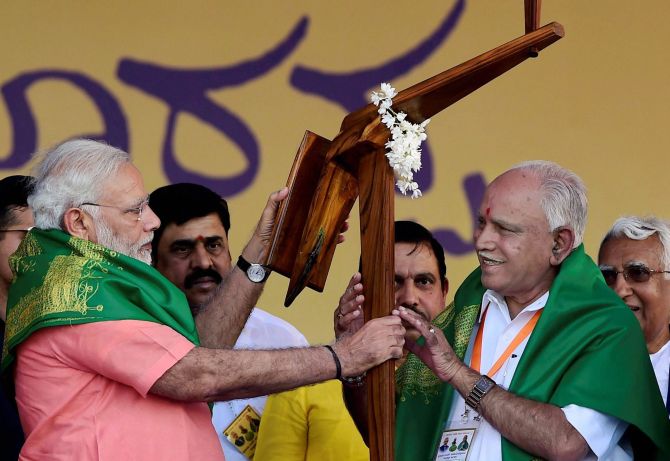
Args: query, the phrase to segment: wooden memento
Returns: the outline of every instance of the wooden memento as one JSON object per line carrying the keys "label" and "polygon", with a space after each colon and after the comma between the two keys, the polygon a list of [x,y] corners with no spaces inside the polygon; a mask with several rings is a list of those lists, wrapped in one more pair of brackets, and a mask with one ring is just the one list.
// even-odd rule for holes
{"label": "wooden memento", "polygon": [[[305,133],[288,180],[289,195],[278,211],[267,265],[290,279],[285,305],[289,305],[305,286],[322,292],[332,259],[340,229],[358,196],[360,218],[362,273],[365,293],[364,320],[388,315],[394,306],[394,246],[393,223],[394,177],[386,159],[384,146],[390,133],[380,121],[376,107],[370,104],[344,117],[338,135],[331,141],[309,132]],[[540,0],[525,0],[526,34],[400,92],[394,99],[393,108],[396,112],[403,111],[412,122],[419,123],[438,113],[558,40],[564,35],[563,26],[554,22],[539,28]],[[369,443],[371,460],[392,461],[395,408],[394,365],[390,360],[370,371],[367,378]]]}

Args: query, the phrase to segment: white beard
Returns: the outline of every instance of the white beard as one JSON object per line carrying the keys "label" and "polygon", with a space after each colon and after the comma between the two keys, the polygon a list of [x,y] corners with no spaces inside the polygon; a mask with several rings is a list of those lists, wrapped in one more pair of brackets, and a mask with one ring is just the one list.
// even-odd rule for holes
{"label": "white beard", "polygon": [[103,218],[99,217],[96,223],[97,243],[117,252],[151,265],[152,259],[150,250],[141,247],[153,240],[153,231],[145,242],[130,242],[114,234]]}

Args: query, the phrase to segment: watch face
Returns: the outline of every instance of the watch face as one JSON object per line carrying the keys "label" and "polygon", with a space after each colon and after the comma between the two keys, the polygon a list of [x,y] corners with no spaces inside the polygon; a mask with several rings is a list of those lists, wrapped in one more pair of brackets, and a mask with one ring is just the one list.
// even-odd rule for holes
{"label": "watch face", "polygon": [[266,272],[262,266],[258,264],[251,264],[247,271],[247,274],[250,280],[254,282],[261,282],[264,280]]}
{"label": "watch face", "polygon": [[483,392],[488,392],[491,388],[495,386],[495,382],[483,376],[477,381],[477,382],[475,386],[477,389]]}

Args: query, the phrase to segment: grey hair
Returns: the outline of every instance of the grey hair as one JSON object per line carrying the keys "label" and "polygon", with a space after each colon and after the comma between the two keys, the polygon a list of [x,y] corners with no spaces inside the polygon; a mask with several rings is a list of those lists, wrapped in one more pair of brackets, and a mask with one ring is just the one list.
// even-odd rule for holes
{"label": "grey hair", "polygon": [[657,234],[663,249],[661,257],[661,263],[663,266],[663,270],[670,270],[670,222],[664,220],[653,216],[642,217],[634,216],[625,216],[616,220],[605,236],[601,244],[601,248],[608,241],[612,239],[627,238],[638,241],[645,240],[655,234]]}
{"label": "grey hair", "polygon": [[567,225],[573,230],[575,237],[573,249],[582,243],[586,225],[588,209],[588,203],[585,186],[581,178],[571,171],[553,162],[540,160],[521,162],[507,171],[519,170],[526,171],[536,176],[540,181],[543,194],[540,204],[544,212],[551,231]]}
{"label": "grey hair", "polygon": [[121,150],[103,143],[87,139],[74,139],[62,143],[39,155],[39,160],[34,169],[35,187],[27,202],[32,207],[36,227],[46,229],[62,229],[64,213],[70,208],[79,206],[84,202],[95,202],[101,197],[106,180],[115,176],[123,165],[130,162],[129,154]]}

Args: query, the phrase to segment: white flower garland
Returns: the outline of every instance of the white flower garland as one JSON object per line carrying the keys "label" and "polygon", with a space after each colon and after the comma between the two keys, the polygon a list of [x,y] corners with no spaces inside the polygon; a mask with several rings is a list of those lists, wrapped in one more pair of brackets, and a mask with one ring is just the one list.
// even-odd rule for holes
{"label": "white flower garland", "polygon": [[377,107],[382,121],[390,130],[392,137],[385,145],[388,150],[386,155],[396,178],[396,185],[403,195],[410,191],[413,199],[422,195],[417,183],[413,181],[413,174],[421,168],[421,144],[427,137],[425,130],[426,125],[431,121],[427,119],[420,124],[414,124],[406,120],[407,113],[401,112],[396,113],[391,107],[393,98],[397,95],[396,90],[388,83],[382,83],[380,93],[372,92],[371,101]]}

